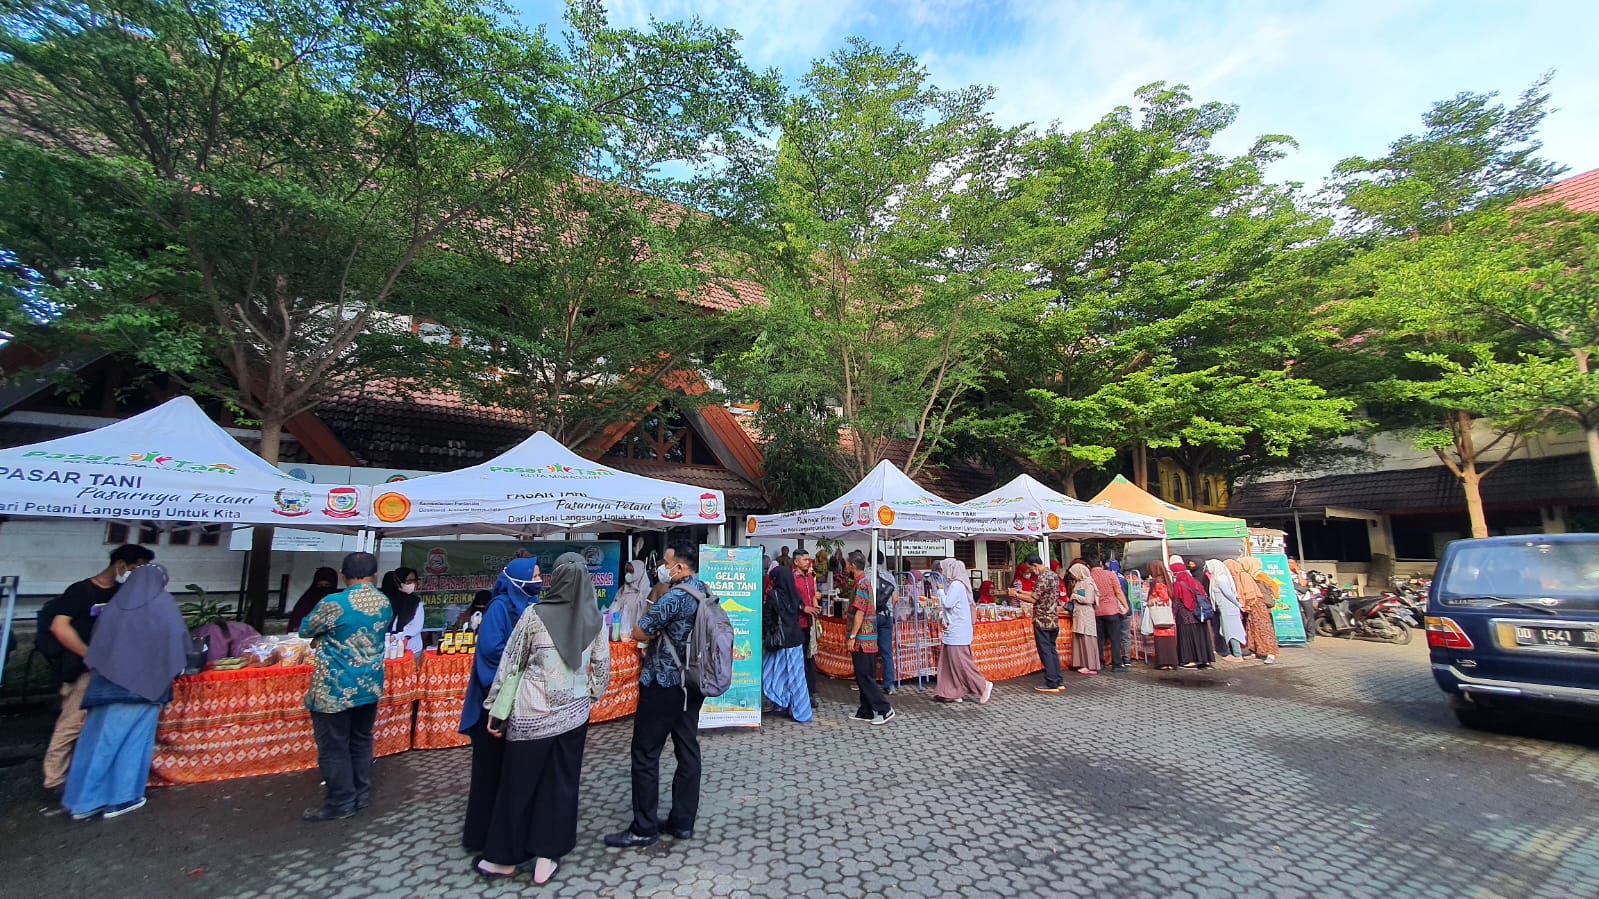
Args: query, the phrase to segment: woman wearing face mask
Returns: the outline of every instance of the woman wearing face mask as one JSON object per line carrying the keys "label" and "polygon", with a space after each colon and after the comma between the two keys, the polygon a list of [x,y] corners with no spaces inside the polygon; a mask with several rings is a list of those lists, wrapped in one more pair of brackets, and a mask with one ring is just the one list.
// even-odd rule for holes
{"label": "woman wearing face mask", "polygon": [[468,684],[459,732],[469,737],[472,749],[470,781],[462,845],[471,854],[481,854],[486,846],[495,799],[499,792],[504,759],[505,741],[487,732],[484,702],[497,674],[507,642],[526,609],[537,601],[543,587],[538,559],[518,558],[510,561],[497,579],[477,633],[471,679]]}
{"label": "woman wearing face mask", "polygon": [[424,611],[419,598],[415,594],[418,582],[417,571],[408,567],[400,567],[384,576],[382,591],[389,600],[394,614],[389,632],[404,634],[408,651],[420,656],[423,650],[422,634]]}
{"label": "woman wearing face mask", "polygon": [[646,562],[642,559],[636,559],[625,564],[623,568],[623,583],[617,592],[613,606],[620,625],[621,633],[630,634],[633,627],[646,609],[646,596],[648,589],[648,578],[646,574]]}

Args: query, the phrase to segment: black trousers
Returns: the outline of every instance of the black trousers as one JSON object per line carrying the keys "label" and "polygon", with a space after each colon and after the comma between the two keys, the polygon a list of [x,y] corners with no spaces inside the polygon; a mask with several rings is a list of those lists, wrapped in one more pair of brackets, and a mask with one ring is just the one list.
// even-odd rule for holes
{"label": "black trousers", "polygon": [[705,696],[692,689],[688,690],[686,710],[684,689],[677,687],[657,687],[640,685],[631,749],[632,798],[634,817],[631,832],[641,836],[655,836],[662,830],[658,815],[659,793],[659,761],[668,736],[672,739],[677,766],[672,783],[672,808],[664,825],[671,830],[693,829],[697,818],[701,773],[701,753],[698,740],[698,721]]}
{"label": "black trousers", "polygon": [[311,712],[314,737],[318,748],[318,764],[321,775],[326,784],[325,808],[341,815],[370,803],[373,756],[373,733],[378,707],[376,702],[335,713]]}
{"label": "black trousers", "polygon": [[476,854],[481,854],[487,844],[491,818],[500,789],[507,741],[487,733],[487,713],[468,731],[472,751],[470,781],[462,840],[462,847]]}
{"label": "black trousers", "polygon": [[1063,686],[1063,682],[1057,642],[1060,628],[1048,629],[1040,628],[1035,624],[1033,630],[1035,638],[1035,646],[1044,669],[1045,687],[1052,688]]}
{"label": "black trousers", "polygon": [[891,710],[891,706],[876,678],[875,665],[879,653],[868,653],[854,650],[852,654],[852,664],[860,696],[860,705],[856,716],[862,718],[871,718],[877,715],[885,715]]}
{"label": "black trousers", "polygon": [[586,721],[577,728],[555,736],[535,740],[505,741],[503,770],[484,849],[484,860],[497,865],[518,865],[537,857],[559,860],[576,846],[580,776],[588,726]]}
{"label": "black trousers", "polygon": [[1130,633],[1127,625],[1129,616],[1119,615],[1097,616],[1098,633],[1102,647],[1108,647],[1110,651],[1111,665],[1119,668],[1128,666],[1129,643]]}

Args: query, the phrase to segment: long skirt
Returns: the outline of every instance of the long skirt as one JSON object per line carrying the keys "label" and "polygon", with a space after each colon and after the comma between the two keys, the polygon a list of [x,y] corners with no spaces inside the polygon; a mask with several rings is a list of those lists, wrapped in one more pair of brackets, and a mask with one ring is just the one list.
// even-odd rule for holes
{"label": "long skirt", "polygon": [[507,741],[488,732],[486,728],[487,717],[486,713],[467,732],[471,743],[471,767],[465,821],[463,827],[462,847],[474,854],[481,854],[487,841],[495,805],[499,795]]}
{"label": "long skirt", "polygon": [[934,698],[951,701],[961,699],[968,695],[981,694],[989,683],[978,670],[970,645],[945,645],[941,647],[938,663],[937,682]]}
{"label": "long skirt", "polygon": [[116,703],[90,708],[71,763],[62,803],[71,814],[81,815],[132,803],[144,796],[154,750],[160,706],[153,703]]}
{"label": "long skirt", "polygon": [[1072,650],[1070,667],[1075,670],[1085,669],[1094,671],[1098,671],[1101,666],[1101,655],[1099,638],[1095,635],[1074,632],[1072,639]]}
{"label": "long skirt", "polygon": [[1153,636],[1154,652],[1154,663],[1159,668],[1169,668],[1180,665],[1179,644],[1176,626],[1156,628]]}
{"label": "long skirt", "polygon": [[499,793],[495,802],[483,856],[486,861],[499,865],[519,865],[537,857],[559,859],[575,848],[578,812],[579,784],[588,723],[579,726],[560,735],[534,740],[507,740]]}
{"label": "long skirt", "polygon": [[805,673],[803,647],[797,646],[779,650],[766,650],[762,663],[762,692],[765,697],[779,707],[788,710],[796,722],[804,723],[812,720],[813,712]]}
{"label": "long skirt", "polygon": [[1215,661],[1215,652],[1212,642],[1213,630],[1208,622],[1185,623],[1179,618],[1176,626],[1180,664],[1185,665],[1193,664],[1212,665]]}
{"label": "long skirt", "polygon": [[1261,657],[1274,656],[1279,653],[1279,645],[1275,632],[1271,609],[1265,602],[1252,603],[1245,622],[1248,646],[1251,652]]}

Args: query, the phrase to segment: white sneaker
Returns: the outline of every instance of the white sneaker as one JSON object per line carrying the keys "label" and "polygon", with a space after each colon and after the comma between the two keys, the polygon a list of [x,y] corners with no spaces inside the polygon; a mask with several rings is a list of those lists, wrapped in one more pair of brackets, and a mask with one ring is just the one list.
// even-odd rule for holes
{"label": "white sneaker", "polygon": [[1268,655],[1264,660],[1264,664],[1269,664],[1267,665],[1276,664],[1278,661],[1277,656],[1273,655]]}
{"label": "white sneaker", "polygon": [[994,685],[992,681],[988,681],[985,685],[981,693],[979,700],[979,704],[985,704],[990,701],[992,694]]}

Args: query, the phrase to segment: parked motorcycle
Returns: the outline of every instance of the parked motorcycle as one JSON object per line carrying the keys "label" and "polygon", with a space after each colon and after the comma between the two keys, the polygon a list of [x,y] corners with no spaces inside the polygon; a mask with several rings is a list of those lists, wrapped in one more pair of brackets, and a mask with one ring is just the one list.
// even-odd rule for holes
{"label": "parked motorcycle", "polygon": [[1319,575],[1316,580],[1322,594],[1317,610],[1316,630],[1321,636],[1361,639],[1405,645],[1412,641],[1412,628],[1404,619],[1409,614],[1394,597],[1357,597],[1324,575]]}
{"label": "parked motorcycle", "polygon": [[1414,629],[1425,630],[1425,612],[1430,584],[1429,580],[1417,577],[1405,578],[1396,577],[1392,581],[1392,589],[1383,594],[1383,599],[1390,599],[1397,603],[1399,619]]}

